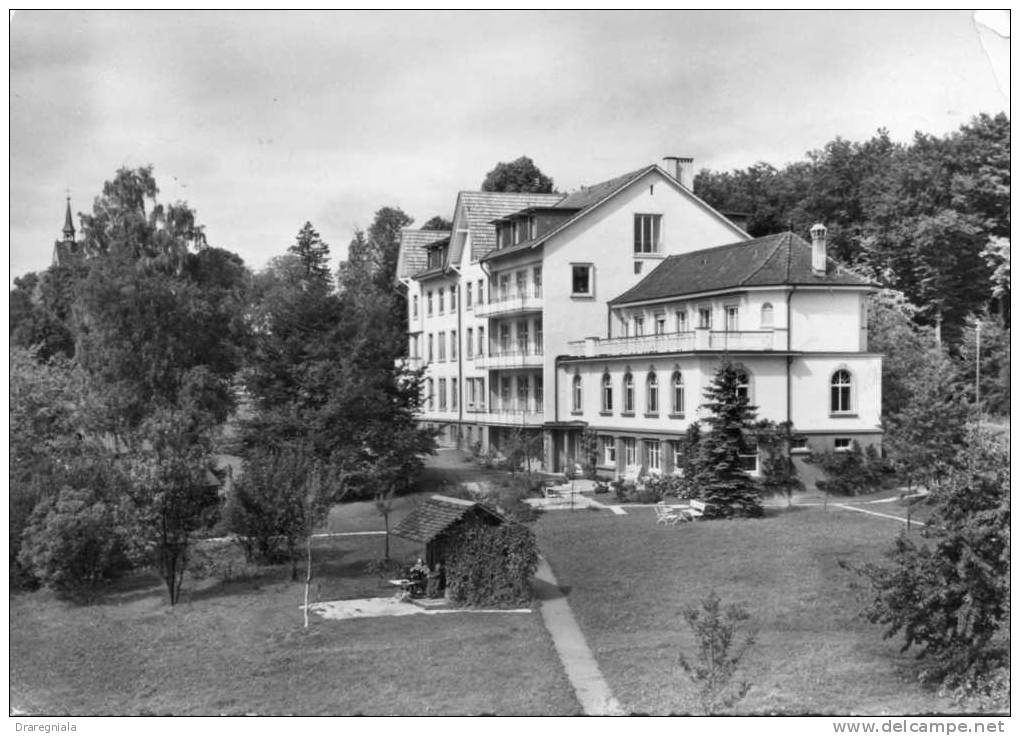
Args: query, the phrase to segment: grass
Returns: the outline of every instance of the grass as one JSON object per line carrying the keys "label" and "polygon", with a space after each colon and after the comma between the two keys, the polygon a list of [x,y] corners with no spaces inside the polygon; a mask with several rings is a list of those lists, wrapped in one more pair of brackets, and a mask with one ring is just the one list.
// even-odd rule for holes
{"label": "grass", "polygon": [[[242,571],[233,581],[186,581],[184,603],[169,609],[159,580],[139,575],[95,606],[81,607],[57,600],[45,592],[14,594],[10,600],[10,705],[35,715],[188,715],[245,714],[353,715],[574,714],[580,710],[537,611],[531,614],[451,614],[335,621],[313,616],[310,629],[302,629],[302,583],[289,583],[289,567]],[[389,595],[394,591],[380,578],[363,572],[367,561],[381,555],[382,539],[377,537],[349,537],[316,542],[316,597],[321,600]],[[394,553],[406,558],[417,550],[404,542],[394,541]]]}
{"label": "grass", "polygon": [[838,565],[842,559],[854,563],[877,559],[902,526],[892,521],[844,511],[801,508],[786,512],[773,509],[764,520],[698,522],[677,527],[656,525],[652,510],[633,510],[625,517],[593,512],[545,514],[535,525],[539,540],[613,692],[628,711],[655,714],[693,712],[696,708],[691,686],[675,663],[678,653],[694,654],[695,643],[680,614],[685,605],[697,605],[713,588],[726,603],[741,603],[751,614],[759,632],[756,647],[745,656],[741,677],[755,685],[733,711],[739,714],[896,714],[950,711],[951,704],[921,689],[913,680],[914,655],[899,653],[899,641],[882,639],[882,628],[860,619],[861,593],[856,576]]}

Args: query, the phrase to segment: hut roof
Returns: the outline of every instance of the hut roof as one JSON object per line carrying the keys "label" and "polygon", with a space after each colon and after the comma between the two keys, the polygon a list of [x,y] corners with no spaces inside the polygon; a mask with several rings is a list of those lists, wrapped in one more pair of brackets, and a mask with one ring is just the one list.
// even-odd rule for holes
{"label": "hut roof", "polygon": [[393,533],[403,538],[427,544],[452,526],[472,513],[490,517],[498,523],[506,522],[506,518],[491,508],[481,503],[436,494],[429,498],[394,528]]}

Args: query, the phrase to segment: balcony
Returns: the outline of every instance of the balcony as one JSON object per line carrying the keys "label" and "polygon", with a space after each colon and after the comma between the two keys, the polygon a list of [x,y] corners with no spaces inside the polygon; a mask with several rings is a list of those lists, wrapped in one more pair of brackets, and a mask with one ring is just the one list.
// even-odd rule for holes
{"label": "balcony", "polygon": [[424,360],[421,357],[409,356],[395,359],[394,363],[395,369],[399,370],[413,371],[421,369],[425,364]]}
{"label": "balcony", "polygon": [[543,302],[541,289],[533,289],[522,292],[513,292],[505,295],[493,294],[488,303],[476,304],[474,308],[477,317],[493,317],[502,315],[517,314],[542,311]]}
{"label": "balcony", "polygon": [[785,348],[785,330],[741,331],[737,332],[711,331],[705,328],[687,332],[602,339],[594,338],[569,342],[568,346],[572,354],[588,357],[596,357],[666,353],[676,353],[711,350],[716,351],[767,351]]}
{"label": "balcony", "polygon": [[487,355],[475,355],[474,360],[475,368],[485,370],[501,370],[523,368],[541,368],[544,364],[544,357],[541,347],[533,346],[529,349],[520,350],[516,349],[498,350],[491,352]]}
{"label": "balcony", "polygon": [[491,411],[486,412],[483,410],[467,408],[467,412],[473,422],[518,426],[536,427],[544,424],[544,412],[536,406],[528,406],[523,409],[493,407]]}

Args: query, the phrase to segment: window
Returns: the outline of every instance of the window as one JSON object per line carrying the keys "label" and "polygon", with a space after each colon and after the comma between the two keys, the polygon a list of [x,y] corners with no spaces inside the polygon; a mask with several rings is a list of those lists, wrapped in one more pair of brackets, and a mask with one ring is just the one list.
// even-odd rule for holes
{"label": "window", "polygon": [[418,295],[414,295],[412,301],[412,317],[418,317],[418,309],[419,299]]}
{"label": "window", "polygon": [[445,411],[447,407],[446,379],[440,378],[438,381],[439,398],[438,405],[440,411]]}
{"label": "window", "polygon": [[750,375],[745,369],[738,369],[737,374],[737,394],[750,401]]}
{"label": "window", "polygon": [[739,312],[739,308],[735,306],[727,306],[725,309],[725,327],[726,331],[731,332],[739,331],[739,322],[738,318]]}
{"label": "window", "polygon": [[572,265],[572,296],[593,296],[593,290],[592,277],[593,267],[590,264]]}
{"label": "window", "polygon": [[473,289],[471,283],[467,283],[465,289],[465,307],[468,311],[472,308],[473,296]]}
{"label": "window", "polygon": [[458,406],[458,400],[459,396],[458,387],[458,379],[454,377],[451,381],[451,410],[457,410]]}
{"label": "window", "polygon": [[580,375],[575,375],[572,382],[572,411],[579,414],[582,410],[582,401],[583,397],[582,392],[582,381]]}
{"label": "window", "polygon": [[834,438],[834,451],[850,451],[852,448],[852,442],[850,438]]}
{"label": "window", "polygon": [[753,439],[746,439],[746,452],[739,455],[740,466],[743,471],[753,475],[758,474],[758,448],[757,441]]}
{"label": "window", "polygon": [[684,380],[681,371],[674,371],[672,378],[672,414],[680,416],[684,415],[685,397]]}
{"label": "window", "polygon": [[454,312],[457,308],[456,300],[457,302],[457,290],[455,285],[450,287],[450,310]]}
{"label": "window", "polygon": [[450,333],[450,360],[456,360],[457,358],[458,343],[457,336],[457,331],[453,330]]}
{"label": "window", "polygon": [[483,377],[476,380],[478,392],[477,400],[479,409],[484,409],[486,403],[485,380]]}
{"label": "window", "polygon": [[644,316],[638,315],[633,317],[634,329],[634,336],[644,336]]}
{"label": "window", "polygon": [[851,410],[851,398],[852,380],[849,371],[843,369],[839,369],[833,374],[831,380],[831,386],[830,409],[831,413],[849,413]]}
{"label": "window", "polygon": [[603,465],[616,466],[616,443],[615,438],[608,436],[601,436],[600,439],[602,446]]}
{"label": "window", "polygon": [[429,332],[428,339],[428,361],[432,362],[434,358],[434,335]]}
{"label": "window", "polygon": [[608,413],[613,411],[613,396],[611,377],[607,371],[602,378],[602,411]]}
{"label": "window", "polygon": [[485,328],[479,325],[478,330],[478,352],[477,350],[479,356],[484,356],[486,352],[485,349]]}
{"label": "window", "polygon": [[533,277],[533,295],[536,297],[542,297],[542,266],[535,266],[532,273]]}
{"label": "window", "polygon": [[445,332],[438,332],[438,361],[442,362],[445,361],[446,343],[446,336]]}
{"label": "window", "polygon": [[510,274],[500,274],[498,277],[498,289],[499,301],[505,301],[509,298],[510,282]]}
{"label": "window", "polygon": [[434,405],[434,386],[433,379],[430,378],[426,380],[426,403],[428,411],[433,411]]}
{"label": "window", "polygon": [[517,350],[519,354],[524,355],[528,353],[529,327],[529,323],[525,320],[517,322],[516,338],[517,336]]}
{"label": "window", "polygon": [[634,410],[634,386],[633,377],[629,372],[624,376],[623,383],[623,391],[624,397],[623,411],[624,413],[633,414]]}
{"label": "window", "polygon": [[527,289],[527,272],[522,270],[515,273],[515,285],[517,296],[525,296]]}
{"label": "window", "polygon": [[479,280],[477,283],[477,304],[484,304],[484,280]]}
{"label": "window", "polygon": [[418,335],[411,335],[409,338],[409,348],[408,353],[410,358],[415,358],[419,357],[418,352]]}
{"label": "window", "polygon": [[672,455],[672,465],[675,472],[682,471],[684,460],[684,443],[679,440],[672,440],[669,442]]}
{"label": "window", "polygon": [[445,289],[439,289],[437,293],[438,307],[438,314],[444,314],[445,294]]}
{"label": "window", "polygon": [[502,376],[500,379],[500,393],[501,409],[505,410],[510,406],[511,398],[510,378],[507,376]]}
{"label": "window", "polygon": [[679,310],[675,312],[676,324],[676,332],[680,333],[688,331],[687,318],[686,310]]}
{"label": "window", "polygon": [[635,214],[634,219],[634,252],[638,254],[657,253],[659,249],[661,222],[662,216],[650,214]]}
{"label": "window", "polygon": [[433,316],[433,293],[431,290],[427,292],[427,312],[428,316]]}
{"label": "window", "polygon": [[543,322],[541,317],[537,317],[534,322],[535,328],[535,332],[533,348],[533,353],[537,355],[543,355]]}
{"label": "window", "polygon": [[541,374],[537,374],[534,378],[534,392],[536,407],[536,411],[542,411],[543,409],[544,398],[543,387],[543,377]]}
{"label": "window", "polygon": [[527,411],[530,389],[530,384],[528,376],[524,375],[517,377],[517,398],[518,404],[517,408],[521,411]]}
{"label": "window", "polygon": [[774,321],[774,313],[773,306],[769,303],[764,303],[761,308],[761,313],[760,326],[763,328],[769,328],[773,327]]}
{"label": "window", "polygon": [[666,319],[664,315],[659,314],[655,316],[655,335],[661,335],[665,334],[666,330]]}
{"label": "window", "polygon": [[636,465],[636,442],[634,438],[623,438],[624,450],[624,458],[626,466],[632,466]]}
{"label": "window", "polygon": [[791,451],[796,452],[804,452],[809,451],[808,441],[806,437],[796,437],[791,442]]}
{"label": "window", "polygon": [[473,408],[476,400],[476,385],[475,380],[467,377],[466,382],[467,404],[468,408]]}
{"label": "window", "polygon": [[474,349],[473,341],[474,339],[473,328],[467,328],[465,347],[465,354],[466,358],[472,358]]}
{"label": "window", "polygon": [[711,329],[712,324],[711,313],[711,309],[702,307],[698,309],[698,329]]}
{"label": "window", "polygon": [[511,349],[511,329],[509,323],[499,323],[499,342],[500,352],[503,354],[508,354]]}
{"label": "window", "polygon": [[646,380],[647,400],[647,412],[650,414],[658,414],[658,386],[657,377],[654,372],[650,372]]}
{"label": "window", "polygon": [[649,471],[661,471],[661,443],[657,440],[645,440],[645,448],[647,459],[647,466]]}

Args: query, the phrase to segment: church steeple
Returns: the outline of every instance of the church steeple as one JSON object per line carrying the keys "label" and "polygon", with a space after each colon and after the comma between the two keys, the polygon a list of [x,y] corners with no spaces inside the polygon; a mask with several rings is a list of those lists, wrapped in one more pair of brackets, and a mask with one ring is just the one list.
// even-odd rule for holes
{"label": "church steeple", "polygon": [[67,199],[65,217],[65,221],[62,232],[65,242],[73,242],[75,235],[75,229],[73,225],[69,195]]}

